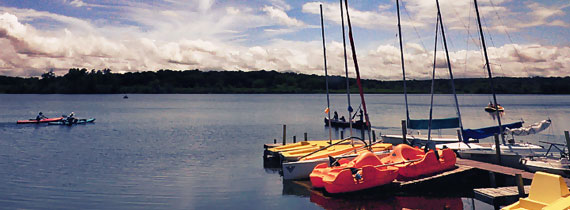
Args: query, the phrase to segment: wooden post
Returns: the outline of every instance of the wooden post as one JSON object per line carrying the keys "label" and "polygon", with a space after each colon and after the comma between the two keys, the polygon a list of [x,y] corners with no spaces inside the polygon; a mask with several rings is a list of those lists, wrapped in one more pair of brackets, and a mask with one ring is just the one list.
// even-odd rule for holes
{"label": "wooden post", "polygon": [[293,136],[293,143],[296,143],[296,136]]}
{"label": "wooden post", "polygon": [[283,134],[282,145],[286,145],[286,126],[284,123],[283,128]]}
{"label": "wooden post", "polygon": [[517,185],[519,196],[520,197],[525,197],[525,193],[523,181],[522,176],[521,174],[515,174],[515,181]]}
{"label": "wooden post", "polygon": [[566,145],[568,148],[568,154],[570,154],[570,134],[568,134],[568,131],[564,131],[564,136],[566,136]]}
{"label": "wooden post", "polygon": [[274,144],[276,144],[276,139],[274,139]]}
{"label": "wooden post", "polygon": [[500,147],[499,138],[498,134],[494,134],[495,143],[496,149],[495,147],[496,151],[497,162],[500,166],[501,164],[501,152]]}
{"label": "wooden post", "polygon": [[340,133],[341,139],[344,139],[344,131],[341,130]]}
{"label": "wooden post", "polygon": [[304,141],[307,141],[308,140],[307,133],[306,131],[304,134]]}
{"label": "wooden post", "polygon": [[376,135],[374,129],[372,132],[373,137],[373,141],[376,142]]}
{"label": "wooden post", "polygon": [[402,120],[401,123],[402,129],[402,133],[403,137],[402,135],[403,142],[404,144],[408,144],[407,139],[407,131],[406,120]]}
{"label": "wooden post", "polygon": [[496,188],[497,187],[495,173],[490,171],[489,170],[489,174],[490,184],[492,188]]}
{"label": "wooden post", "polygon": [[460,142],[462,141],[461,131],[459,130],[457,130],[457,135],[459,143]]}

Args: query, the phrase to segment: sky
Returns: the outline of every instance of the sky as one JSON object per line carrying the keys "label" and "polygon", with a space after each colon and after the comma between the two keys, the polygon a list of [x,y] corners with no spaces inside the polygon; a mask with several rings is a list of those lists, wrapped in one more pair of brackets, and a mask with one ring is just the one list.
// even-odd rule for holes
{"label": "sky", "polygon": [[[64,74],[71,68],[103,69],[110,68],[114,72],[156,71],[162,69],[185,70],[189,69],[243,71],[269,70],[324,75],[324,67],[319,5],[323,6],[328,73],[332,75],[344,75],[344,55],[339,1],[234,0],[230,1],[204,0],[37,0],[33,1],[11,0],[0,0],[0,75],[31,77],[53,70],[58,75]],[[493,76],[525,77],[540,76],[570,76],[570,0],[478,0]],[[402,76],[395,0],[350,0],[349,12],[353,27],[354,38],[362,79],[399,80]],[[434,46],[437,9],[435,1],[421,0],[404,0],[400,2],[406,75],[407,79],[431,79],[435,47],[436,49],[436,78],[449,78],[440,32],[437,48]],[[453,74],[457,78],[487,77],[473,0],[439,0]],[[349,46],[349,76],[355,75]]]}

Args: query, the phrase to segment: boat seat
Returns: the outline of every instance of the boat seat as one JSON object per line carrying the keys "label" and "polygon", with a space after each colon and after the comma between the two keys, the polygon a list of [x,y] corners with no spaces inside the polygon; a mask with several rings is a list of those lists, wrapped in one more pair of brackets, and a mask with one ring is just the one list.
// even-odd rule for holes
{"label": "boat seat", "polygon": [[503,210],[520,209],[541,209],[552,204],[565,197],[570,196],[570,192],[564,180],[561,176],[547,173],[543,172],[536,172],[533,178],[528,198],[522,198],[517,202],[511,205],[504,207]]}
{"label": "boat seat", "polygon": [[566,196],[568,197],[561,198],[557,200],[549,205],[543,208],[543,210],[563,210],[570,209],[570,196]]}
{"label": "boat seat", "polygon": [[399,144],[393,148],[393,151],[387,156],[381,159],[383,164],[388,164],[402,162],[410,160],[418,159],[422,158],[425,154],[421,149],[415,148],[405,144]]}

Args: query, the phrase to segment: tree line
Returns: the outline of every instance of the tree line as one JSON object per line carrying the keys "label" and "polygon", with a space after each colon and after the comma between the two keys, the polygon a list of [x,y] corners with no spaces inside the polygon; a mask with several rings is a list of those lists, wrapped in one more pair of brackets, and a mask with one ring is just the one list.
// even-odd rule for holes
{"label": "tree line", "polygon": [[[0,76],[0,93],[21,94],[35,93],[40,94],[109,94],[142,93],[156,94],[167,93],[325,93],[325,80],[324,76],[302,74],[289,72],[282,73],[275,71],[211,71],[189,70],[181,71],[167,70],[120,73],[113,73],[110,69],[94,70],[71,68],[65,75],[57,76],[51,71],[44,73],[38,78],[28,78]],[[494,79],[496,93],[503,94],[570,94],[570,77],[543,77],[521,78],[498,77]],[[455,79],[456,93],[465,94],[485,94],[490,93],[489,79],[484,78]],[[362,80],[365,93],[403,93],[402,81]],[[432,80],[411,80],[407,82],[407,93],[429,93]],[[346,81],[344,77],[338,76],[329,76],[329,88],[331,93],[346,93]],[[435,93],[451,93],[451,84],[449,79],[439,79],[435,81]],[[358,91],[355,79],[349,79],[352,94]]]}

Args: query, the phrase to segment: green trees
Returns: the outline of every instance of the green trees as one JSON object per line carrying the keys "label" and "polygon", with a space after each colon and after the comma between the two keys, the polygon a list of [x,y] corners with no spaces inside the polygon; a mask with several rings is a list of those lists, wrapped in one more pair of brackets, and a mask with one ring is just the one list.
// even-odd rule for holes
{"label": "green trees", "polygon": [[[163,69],[158,71],[132,72],[122,74],[112,73],[111,69],[92,70],[72,68],[63,76],[56,76],[52,70],[42,74],[40,78],[24,78],[0,76],[0,93],[34,93],[49,94],[53,93],[76,94],[80,93],[84,94],[97,93],[103,94],[112,93],[116,94],[131,93],[325,93],[325,80],[324,76],[300,74],[291,72],[282,73],[274,71],[206,71],[194,70],[178,71]],[[496,92],[503,94],[570,94],[570,77],[554,77],[550,78],[535,77],[531,78],[495,78]],[[488,80],[484,78],[475,78],[473,79],[456,79],[455,82],[458,93],[476,94],[489,93],[490,89]],[[363,80],[364,89],[366,93],[402,93],[402,81],[394,81]],[[431,80],[409,80],[407,84],[409,93],[429,93]],[[329,79],[329,90],[334,93],[344,93],[346,89],[346,82],[344,77],[332,76]],[[449,80],[436,80],[435,87],[436,93],[451,93]],[[350,78],[351,92],[357,93],[356,80]]]}

